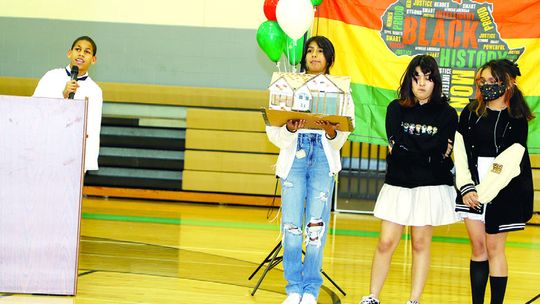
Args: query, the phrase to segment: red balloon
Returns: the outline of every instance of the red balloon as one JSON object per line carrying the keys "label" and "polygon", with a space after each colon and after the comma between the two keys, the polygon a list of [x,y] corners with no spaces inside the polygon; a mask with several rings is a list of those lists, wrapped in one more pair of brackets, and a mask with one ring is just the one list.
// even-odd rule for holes
{"label": "red balloon", "polygon": [[264,5],[263,4],[264,13],[267,19],[273,21],[277,21],[276,12],[276,7],[279,0],[265,0]]}

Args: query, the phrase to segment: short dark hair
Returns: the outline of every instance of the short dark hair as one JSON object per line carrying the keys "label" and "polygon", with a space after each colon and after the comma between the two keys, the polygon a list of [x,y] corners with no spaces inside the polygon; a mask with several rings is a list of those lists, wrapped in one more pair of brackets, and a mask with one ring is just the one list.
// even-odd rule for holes
{"label": "short dark hair", "polygon": [[301,65],[300,70],[302,72],[307,72],[306,60],[307,52],[308,47],[311,42],[315,41],[320,48],[322,48],[324,56],[326,60],[327,66],[326,64],[325,74],[330,74],[329,71],[335,60],[335,52],[334,47],[331,41],[327,38],[323,36],[313,36],[307,40],[304,46],[302,57],[300,64]]}
{"label": "short dark hair", "polygon": [[416,55],[411,61],[401,78],[400,86],[398,90],[399,100],[400,105],[406,107],[412,107],[416,103],[414,94],[412,88],[412,81],[415,79],[416,67],[420,67],[420,68],[424,74],[430,73],[430,77],[429,77],[434,84],[433,92],[430,98],[430,102],[434,102],[439,104],[448,101],[447,98],[442,96],[442,80],[437,62],[435,60],[432,56],[426,55]]}
{"label": "short dark hair", "polygon": [[93,55],[94,57],[97,53],[97,48],[96,44],[93,39],[88,36],[83,36],[76,38],[73,42],[70,49],[73,49],[78,41],[84,40],[82,41],[87,41],[92,45],[93,51]]}
{"label": "short dark hair", "polygon": [[521,76],[520,70],[517,64],[507,59],[498,59],[496,60],[492,60],[482,65],[476,74],[476,100],[470,104],[470,110],[474,111],[478,116],[482,116],[486,115],[487,102],[484,100],[480,90],[479,89],[479,80],[483,71],[489,68],[492,76],[499,82],[503,83],[507,89],[503,96],[510,117],[515,118],[525,118],[529,120],[536,118],[530,109],[524,98],[523,94],[516,84],[516,80],[517,76]]}

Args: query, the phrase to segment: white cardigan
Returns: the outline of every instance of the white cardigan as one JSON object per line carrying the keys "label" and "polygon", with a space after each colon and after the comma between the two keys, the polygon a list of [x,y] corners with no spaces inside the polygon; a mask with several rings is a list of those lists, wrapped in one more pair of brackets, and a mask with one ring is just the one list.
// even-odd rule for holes
{"label": "white cardigan", "polygon": [[[282,127],[266,126],[266,132],[268,137],[271,142],[280,149],[275,171],[277,176],[285,179],[288,175],[292,166],[296,153],[298,133],[314,133],[321,134],[321,141],[330,169],[329,174],[334,175],[338,173],[342,167],[340,157],[340,150],[349,136],[350,132],[343,132],[336,130],[336,137],[331,140],[327,139],[324,130],[315,130],[301,129],[294,133],[289,132],[284,124]],[[344,115],[351,117],[353,128],[355,124],[354,105],[352,98],[348,98],[346,102]]]}

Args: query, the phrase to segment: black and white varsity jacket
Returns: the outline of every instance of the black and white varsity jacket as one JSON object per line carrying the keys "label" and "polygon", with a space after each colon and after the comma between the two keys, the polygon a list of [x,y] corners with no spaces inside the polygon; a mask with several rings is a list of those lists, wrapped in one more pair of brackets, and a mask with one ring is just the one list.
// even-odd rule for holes
{"label": "black and white varsity jacket", "polygon": [[[532,172],[527,147],[528,123],[526,118],[517,119],[510,117],[507,110],[497,111],[487,109],[487,115],[478,117],[469,104],[461,113],[455,139],[454,152],[456,171],[456,185],[459,190],[456,207],[456,211],[463,212],[478,213],[462,203],[462,196],[472,191],[477,191],[480,203],[486,204],[485,224],[487,233],[497,233],[524,229],[525,223],[532,217],[534,192],[532,181]],[[478,157],[487,151],[492,151],[490,156],[495,157],[492,167],[479,183],[478,164]],[[487,148],[480,145],[488,143],[493,146]]]}

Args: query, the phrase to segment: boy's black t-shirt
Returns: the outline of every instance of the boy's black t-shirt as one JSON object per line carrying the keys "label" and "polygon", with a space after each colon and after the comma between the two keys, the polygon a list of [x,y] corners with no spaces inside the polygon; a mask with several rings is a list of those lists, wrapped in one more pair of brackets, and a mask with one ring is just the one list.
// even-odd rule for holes
{"label": "boy's black t-shirt", "polygon": [[453,143],[458,121],[456,110],[446,102],[436,103],[432,101],[423,105],[417,104],[410,108],[400,106],[397,99],[388,104],[386,119],[386,130],[389,141],[393,143],[392,153],[387,156],[387,171],[385,179],[385,183],[396,186],[411,188],[420,186],[441,185],[453,185],[453,176],[451,171],[453,163],[450,157],[444,157],[450,139]]}

